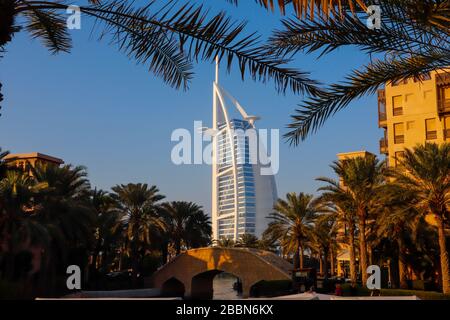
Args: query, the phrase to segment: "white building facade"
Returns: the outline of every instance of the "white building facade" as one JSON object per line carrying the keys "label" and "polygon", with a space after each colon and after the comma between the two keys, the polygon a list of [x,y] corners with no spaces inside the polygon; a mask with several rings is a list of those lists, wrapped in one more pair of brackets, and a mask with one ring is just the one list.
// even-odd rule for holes
{"label": "white building facade", "polygon": [[[236,99],[235,99],[218,84],[218,65],[216,65],[216,79],[213,85],[213,103],[212,166],[212,217],[213,239],[229,238],[236,241],[244,233],[252,234],[260,238],[269,223],[268,215],[273,211],[273,206],[277,199],[276,185],[274,175],[261,175],[261,166],[258,162],[250,161],[252,144],[252,136],[236,134],[236,130],[244,133],[246,129],[257,133],[254,122],[260,118],[253,116],[249,116]],[[239,113],[238,118],[231,118],[231,113],[226,104],[229,100]]]}

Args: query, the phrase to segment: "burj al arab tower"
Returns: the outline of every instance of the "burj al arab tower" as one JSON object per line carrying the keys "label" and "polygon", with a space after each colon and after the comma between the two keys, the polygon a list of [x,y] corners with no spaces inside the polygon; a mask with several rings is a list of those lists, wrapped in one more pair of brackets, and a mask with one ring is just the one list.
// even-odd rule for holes
{"label": "burj al arab tower", "polygon": [[[252,234],[260,238],[270,221],[267,217],[273,210],[273,205],[277,199],[277,195],[275,179],[273,174],[261,174],[261,164],[249,162],[251,145],[248,136],[239,136],[235,134],[236,130],[244,131],[251,129],[256,132],[255,122],[260,117],[248,115],[240,103],[219,85],[219,66],[216,60],[216,76],[213,85],[213,103],[212,152],[212,209],[213,239],[229,238],[236,241],[243,234]],[[231,114],[237,114],[236,118]]]}

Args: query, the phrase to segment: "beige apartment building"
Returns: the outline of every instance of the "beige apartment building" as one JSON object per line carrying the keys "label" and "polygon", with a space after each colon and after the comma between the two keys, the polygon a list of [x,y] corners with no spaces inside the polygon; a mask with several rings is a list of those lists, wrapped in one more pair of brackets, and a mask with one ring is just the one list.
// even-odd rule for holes
{"label": "beige apartment building", "polygon": [[394,167],[399,164],[398,160],[404,155],[404,149],[428,142],[441,143],[445,141],[450,141],[450,69],[446,72],[433,72],[419,79],[409,79],[386,85],[384,89],[378,91],[379,127],[384,129],[384,136],[380,141],[380,153],[386,155],[389,166]]}

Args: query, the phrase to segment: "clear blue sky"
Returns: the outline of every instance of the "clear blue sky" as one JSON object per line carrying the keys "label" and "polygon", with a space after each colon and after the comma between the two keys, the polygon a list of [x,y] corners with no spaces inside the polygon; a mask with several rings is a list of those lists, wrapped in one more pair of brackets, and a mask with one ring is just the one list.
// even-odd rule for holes
{"label": "clear blue sky", "polygon": [[[92,185],[106,190],[117,183],[140,182],[156,184],[168,199],[196,201],[210,211],[211,167],[204,165],[176,166],[170,161],[170,152],[175,143],[170,140],[171,132],[177,128],[192,128],[194,119],[211,125],[212,82],[214,78],[214,65],[206,61],[195,66],[195,77],[188,92],[174,90],[146,70],[143,66],[137,65],[106,42],[98,42],[90,33],[89,23],[84,19],[84,29],[70,32],[74,38],[74,48],[70,54],[51,55],[37,40],[32,40],[25,32],[19,33],[7,48],[8,52],[0,62],[0,78],[5,96],[0,123],[0,147],[15,153],[38,151],[62,158],[68,163],[87,166]],[[282,141],[280,148],[280,170],[276,177],[279,197],[290,191],[316,193],[318,184],[314,179],[319,176],[334,176],[328,166],[336,157],[336,153],[365,149],[378,154],[378,141],[382,134],[377,125],[377,112],[376,97],[370,96],[355,102],[332,118],[320,131],[295,148]],[[288,92],[285,96],[277,94],[272,83],[264,84],[241,80],[239,71],[235,68],[231,74],[221,73],[221,84],[237,98],[249,113],[261,116],[262,120],[257,123],[259,128],[279,128],[283,134],[292,113],[302,98]],[[298,55],[292,66],[312,72],[312,77],[326,83],[339,80],[351,69],[360,67],[368,58],[354,49],[344,49],[318,60],[313,56]],[[278,25],[277,15],[268,13],[251,1],[242,1],[238,11],[223,0],[206,1],[213,12],[225,9],[237,19],[249,20],[248,31],[257,30],[265,36]]]}

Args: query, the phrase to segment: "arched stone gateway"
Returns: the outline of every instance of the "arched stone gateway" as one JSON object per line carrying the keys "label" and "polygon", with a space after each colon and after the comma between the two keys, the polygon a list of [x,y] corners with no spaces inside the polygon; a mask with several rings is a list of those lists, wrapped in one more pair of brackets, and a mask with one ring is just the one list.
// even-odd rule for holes
{"label": "arched stone gateway", "polygon": [[181,254],[157,271],[151,278],[154,287],[164,289],[171,287],[174,283],[179,282],[184,285],[184,297],[189,298],[211,298],[213,293],[212,282],[215,275],[221,272],[225,272],[233,274],[242,281],[243,297],[249,297],[250,289],[253,285],[263,280],[269,281],[274,280],[288,280],[292,279],[291,272],[293,268],[291,264],[271,252],[261,250],[244,248],[230,248],[212,247],[189,250]]}

